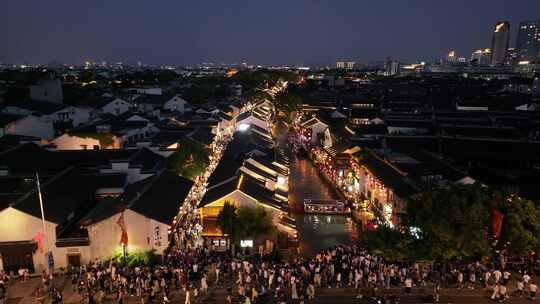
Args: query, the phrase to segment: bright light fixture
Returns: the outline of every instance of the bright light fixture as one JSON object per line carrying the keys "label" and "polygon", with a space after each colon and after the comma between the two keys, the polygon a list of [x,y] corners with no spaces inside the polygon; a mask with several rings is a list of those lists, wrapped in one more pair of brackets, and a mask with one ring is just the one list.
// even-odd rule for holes
{"label": "bright light fixture", "polygon": [[238,124],[237,130],[243,132],[247,131],[250,127],[250,125],[248,124],[240,124],[239,126]]}

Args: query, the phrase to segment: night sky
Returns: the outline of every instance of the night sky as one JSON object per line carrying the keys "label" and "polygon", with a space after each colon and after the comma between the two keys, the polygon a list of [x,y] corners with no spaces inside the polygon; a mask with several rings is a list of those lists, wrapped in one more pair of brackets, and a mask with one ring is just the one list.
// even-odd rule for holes
{"label": "night sky", "polygon": [[455,48],[459,54],[469,58],[473,49],[489,47],[491,30],[496,20],[509,20],[512,27],[511,46],[515,44],[516,30],[520,21],[528,19],[540,19],[540,0],[375,0],[215,0],[153,0],[99,0],[89,1],[67,0],[3,0],[0,12],[0,62],[23,63],[45,63],[55,60],[64,63],[81,63],[85,60],[100,61],[116,61],[153,63],[188,64],[206,61],[221,62],[243,62],[269,64],[299,64],[332,63],[339,59],[351,59],[361,62],[381,60],[388,56],[406,61],[439,59],[449,48]]}

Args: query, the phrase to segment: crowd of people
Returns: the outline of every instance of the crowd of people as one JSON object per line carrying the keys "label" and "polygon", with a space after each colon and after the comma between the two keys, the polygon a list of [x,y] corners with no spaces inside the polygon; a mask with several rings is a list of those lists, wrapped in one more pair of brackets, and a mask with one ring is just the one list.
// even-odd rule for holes
{"label": "crowd of people", "polygon": [[[540,266],[540,260],[531,260],[529,264],[521,264],[516,268],[496,262],[477,263],[465,263],[456,261],[441,263],[393,263],[385,261],[383,257],[371,255],[367,252],[355,246],[339,246],[321,252],[311,259],[300,258],[291,263],[253,263],[246,260],[233,259],[228,267],[229,271],[234,274],[236,293],[244,304],[256,302],[259,297],[271,295],[280,302],[287,303],[291,302],[304,303],[306,299],[314,299],[319,288],[347,288],[356,290],[356,297],[384,298],[391,303],[393,298],[410,294],[413,288],[419,287],[436,303],[439,299],[441,288],[483,288],[492,292],[491,299],[503,301],[512,295],[535,299],[537,286],[532,278],[535,270]],[[518,278],[512,278],[513,274]],[[512,280],[512,288],[509,287]]]}
{"label": "crowd of people", "polygon": [[[483,289],[494,300],[503,301],[511,297],[536,298],[537,285],[534,279],[540,265],[538,258],[515,264],[499,261],[466,263],[455,261],[440,263],[392,263],[379,256],[372,255],[356,246],[337,246],[320,252],[310,258],[299,257],[290,262],[273,261],[257,254],[233,257],[224,253],[214,253],[205,248],[177,249],[173,247],[158,265],[150,267],[130,267],[110,261],[69,268],[65,274],[65,281],[71,281],[72,291],[80,296],[81,301],[88,303],[102,303],[106,299],[116,303],[124,303],[128,297],[137,297],[141,303],[166,303],[170,301],[172,291],[184,295],[184,304],[198,303],[208,292],[209,286],[218,285],[227,289],[226,303],[264,303],[271,299],[280,303],[304,303],[315,298],[320,288],[344,288],[355,291],[356,298],[366,297],[384,299],[390,303],[410,294],[416,289],[431,297],[432,301],[438,302],[441,288],[462,289]],[[62,294],[51,275],[44,272],[42,276],[42,286],[34,291],[37,303],[43,303],[45,296],[49,295],[52,303],[62,303]],[[0,273],[0,299],[5,302],[9,276],[5,273]],[[24,274],[18,280],[28,279]]]}

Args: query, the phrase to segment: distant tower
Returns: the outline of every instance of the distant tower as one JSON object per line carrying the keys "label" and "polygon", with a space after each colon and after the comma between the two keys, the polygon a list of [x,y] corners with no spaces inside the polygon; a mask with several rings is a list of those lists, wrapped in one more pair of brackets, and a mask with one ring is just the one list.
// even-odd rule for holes
{"label": "distant tower", "polygon": [[532,92],[534,96],[540,96],[540,77],[535,77],[533,80]]}
{"label": "distant tower", "polygon": [[386,62],[385,63],[385,75],[388,76],[394,76],[399,75],[400,71],[400,65],[399,61],[394,60],[390,57],[388,57]]}
{"label": "distant tower", "polygon": [[451,49],[448,53],[446,57],[446,62],[449,63],[456,63],[457,59],[456,51]]}
{"label": "distant tower", "polygon": [[484,66],[485,65],[489,65],[491,61],[491,49],[479,49],[472,53],[471,58],[471,64],[474,65]]}
{"label": "distant tower", "polygon": [[517,50],[517,61],[522,62],[531,62],[540,60],[540,20],[521,21],[518,33],[516,46]]}
{"label": "distant tower", "polygon": [[518,63],[518,59],[517,61],[518,56],[518,52],[516,48],[509,48],[507,51],[507,56],[505,64],[510,65],[514,65]]}
{"label": "distant tower", "polygon": [[495,26],[492,38],[492,44],[491,51],[492,49],[491,65],[500,65],[505,63],[507,58],[507,51],[509,47],[510,35],[510,23],[506,21],[498,21]]}

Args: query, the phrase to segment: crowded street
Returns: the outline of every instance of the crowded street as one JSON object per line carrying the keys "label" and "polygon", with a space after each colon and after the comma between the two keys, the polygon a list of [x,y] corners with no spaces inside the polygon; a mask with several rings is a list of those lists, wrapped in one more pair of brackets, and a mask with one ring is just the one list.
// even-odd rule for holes
{"label": "crowded street", "polygon": [[[510,303],[536,303],[537,277],[540,261],[533,256],[516,258],[501,253],[496,259],[485,259],[481,261],[392,261],[378,254],[366,250],[358,245],[360,230],[348,215],[294,213],[299,233],[299,255],[291,255],[282,259],[262,252],[239,251],[235,253],[213,251],[202,241],[199,214],[196,207],[205,191],[208,178],[214,170],[231,138],[225,135],[216,138],[212,146],[213,153],[206,170],[196,181],[173,221],[169,247],[163,256],[151,266],[131,266],[115,261],[97,261],[77,267],[72,267],[50,274],[46,271],[30,276],[27,269],[20,269],[18,273],[0,273],[1,304],[52,303],[235,303],[243,304],[262,303],[485,303],[491,300]],[[296,205],[304,205],[304,200],[340,200],[338,196],[308,158],[290,153],[292,159],[289,183],[289,207],[297,212]],[[278,142],[285,151],[289,151],[285,145],[286,127],[281,124],[276,133]]]}

